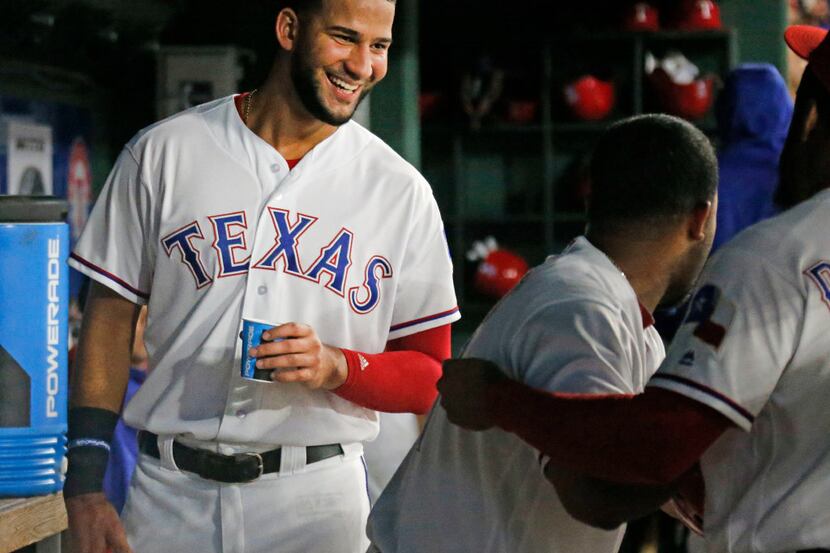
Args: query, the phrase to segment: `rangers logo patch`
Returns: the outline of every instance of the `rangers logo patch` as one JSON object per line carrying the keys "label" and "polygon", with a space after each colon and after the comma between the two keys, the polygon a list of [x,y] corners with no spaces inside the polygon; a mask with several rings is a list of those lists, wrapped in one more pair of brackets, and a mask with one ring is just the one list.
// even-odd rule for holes
{"label": "rangers logo patch", "polygon": [[717,349],[722,343],[735,312],[734,303],[723,296],[720,289],[716,285],[708,284],[700,288],[693,298],[688,316],[685,323],[696,323],[693,334],[703,342]]}

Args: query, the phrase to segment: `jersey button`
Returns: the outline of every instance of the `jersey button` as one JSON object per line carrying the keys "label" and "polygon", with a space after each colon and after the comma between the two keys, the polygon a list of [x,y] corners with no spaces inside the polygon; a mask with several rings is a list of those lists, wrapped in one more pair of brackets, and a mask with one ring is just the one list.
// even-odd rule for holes
{"label": "jersey button", "polygon": [[280,170],[281,169],[279,164],[277,163],[275,163],[270,166],[271,171],[275,173],[278,173]]}

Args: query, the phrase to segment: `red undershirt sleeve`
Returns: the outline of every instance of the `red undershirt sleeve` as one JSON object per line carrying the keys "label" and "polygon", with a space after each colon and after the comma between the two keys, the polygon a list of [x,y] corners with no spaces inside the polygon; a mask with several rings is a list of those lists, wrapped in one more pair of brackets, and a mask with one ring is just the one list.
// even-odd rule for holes
{"label": "red undershirt sleeve", "polygon": [[621,483],[663,485],[673,482],[689,470],[705,451],[733,423],[712,408],[674,392],[658,388],[649,388],[641,395],[592,395],[551,393],[534,389],[508,379],[491,385],[488,398],[498,425],[505,430],[516,434],[555,463],[594,477]]}
{"label": "red undershirt sleeve", "polygon": [[451,355],[451,324],[442,326],[389,341],[385,353],[371,354],[342,349],[348,365],[348,376],[346,382],[334,391],[337,395],[364,407],[386,412],[409,412],[422,415],[428,412],[437,397],[436,381],[441,377],[441,363]]}

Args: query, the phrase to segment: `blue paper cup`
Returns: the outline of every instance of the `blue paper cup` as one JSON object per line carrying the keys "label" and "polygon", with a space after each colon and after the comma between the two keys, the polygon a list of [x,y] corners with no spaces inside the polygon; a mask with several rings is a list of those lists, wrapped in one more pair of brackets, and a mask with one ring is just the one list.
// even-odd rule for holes
{"label": "blue paper cup", "polygon": [[[241,377],[248,379],[265,382],[272,382],[271,378],[271,374],[274,369],[260,369],[256,367],[257,358],[249,356],[248,352],[252,348],[261,344],[263,332],[279,325],[267,323],[243,319],[242,331],[241,338],[243,342],[242,349]],[[278,342],[283,339],[277,339]]]}

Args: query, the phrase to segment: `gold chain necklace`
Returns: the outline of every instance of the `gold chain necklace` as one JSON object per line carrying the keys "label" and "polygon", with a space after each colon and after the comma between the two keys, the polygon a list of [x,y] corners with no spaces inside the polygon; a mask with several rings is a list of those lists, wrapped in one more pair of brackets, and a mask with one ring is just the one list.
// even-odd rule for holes
{"label": "gold chain necklace", "polygon": [[246,97],[245,102],[243,113],[243,122],[247,127],[248,119],[253,100],[254,95],[258,89],[253,89],[250,94]]}

